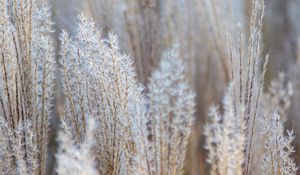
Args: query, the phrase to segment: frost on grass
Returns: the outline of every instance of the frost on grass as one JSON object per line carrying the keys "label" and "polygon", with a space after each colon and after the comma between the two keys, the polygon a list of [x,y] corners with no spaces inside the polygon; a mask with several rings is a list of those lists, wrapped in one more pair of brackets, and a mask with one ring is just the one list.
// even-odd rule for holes
{"label": "frost on grass", "polygon": [[284,128],[283,121],[280,117],[279,113],[275,112],[274,114],[267,116],[263,116],[262,120],[264,127],[264,133],[266,141],[265,146],[265,152],[263,162],[263,175],[271,175],[275,174],[284,175],[295,175],[297,171],[296,165],[291,155],[295,152],[293,144],[295,137],[293,131],[294,130],[288,131],[287,130],[287,134],[284,133],[285,129]]}
{"label": "frost on grass", "polygon": [[140,96],[141,90],[135,81],[135,73],[132,67],[132,62],[130,58],[122,53],[119,48],[116,36],[110,33],[107,38],[102,38],[99,31],[93,21],[81,14],[78,24],[78,34],[73,38],[69,38],[65,32],[62,33],[61,38],[62,45],[61,50],[61,58],[63,82],[63,86],[66,99],[64,110],[63,119],[70,130],[71,128],[72,138],[76,143],[80,143],[84,138],[83,134],[86,129],[86,115],[94,116],[96,128],[94,132],[96,142],[94,150],[96,157],[98,170],[100,174],[118,174],[122,171],[126,171],[127,174],[131,174],[132,156],[135,151],[135,146],[132,140],[134,137],[134,132],[132,127],[133,119],[137,117],[137,110],[143,107],[139,107]]}
{"label": "frost on grass", "polygon": [[99,174],[162,174],[166,173],[173,174],[181,174],[184,160],[186,147],[192,123],[194,108],[194,96],[186,80],[185,73],[185,67],[179,58],[177,50],[166,52],[159,68],[155,71],[150,79],[149,92],[146,98],[142,95],[143,88],[139,86],[135,79],[135,73],[131,59],[120,51],[116,36],[110,33],[107,38],[101,37],[100,33],[93,21],[81,15],[79,19],[77,36],[70,38],[64,31],[60,38],[62,45],[60,54],[62,67],[63,85],[66,100],[62,118],[75,143],[79,144],[85,138],[83,134],[86,129],[86,115],[92,116],[95,120],[96,126],[94,133],[96,142],[93,150],[97,163],[97,167]]}
{"label": "frost on grass", "polygon": [[46,6],[39,9],[29,1],[3,1],[0,2],[0,96],[1,140],[0,163],[1,172],[6,172],[9,174],[45,174],[46,162],[48,119],[51,111],[52,101],[52,96],[54,55],[51,36],[51,23],[49,10]]}
{"label": "frost on grass", "polygon": [[269,87],[267,92],[263,94],[261,108],[262,109],[264,114],[270,115],[270,114],[275,112],[279,112],[279,115],[283,117],[285,116],[291,104],[291,96],[293,95],[292,84],[284,73],[279,73],[278,77],[276,79],[272,80]]}
{"label": "frost on grass", "polygon": [[[256,124],[257,132],[255,133],[253,149],[253,157],[252,166],[257,167],[251,171],[256,174],[262,172],[264,168],[263,166],[264,156],[266,153],[265,144],[267,144],[265,129],[265,124],[270,124],[271,120],[265,121],[269,117],[273,118],[274,113],[278,113],[281,118],[282,125],[284,120],[286,120],[287,112],[289,108],[290,104],[290,100],[292,93],[292,84],[284,74],[280,73],[278,77],[272,80],[269,86],[267,91],[262,94],[262,98],[260,102],[259,111],[259,120]],[[263,120],[264,122],[260,122]]]}
{"label": "frost on grass", "polygon": [[240,175],[244,173],[243,166],[245,162],[245,156],[244,154],[245,150],[246,132],[245,119],[240,115],[242,112],[235,109],[234,105],[233,86],[231,85],[227,91],[223,100],[223,114],[220,114],[219,109],[214,106],[210,108],[209,117],[210,115],[211,123],[205,125],[204,133],[206,137],[206,144],[205,148],[208,150],[208,154],[207,161],[210,165],[210,174],[214,175],[221,174],[231,174]]}
{"label": "frost on grass", "polygon": [[[258,162],[256,169],[259,170],[258,173],[276,175],[274,174],[287,175],[292,175],[296,174],[297,168],[292,156],[294,152],[293,142],[295,138],[292,130],[285,133],[284,124],[284,119],[281,118],[278,111],[285,113],[286,108],[289,103],[289,97],[284,97],[286,103],[277,104],[278,100],[282,98],[282,94],[289,94],[290,90],[280,85],[283,83],[281,75],[278,80],[274,81],[273,82],[269,92],[263,95],[265,98],[261,101],[269,100],[269,104],[260,113],[259,118],[261,123],[260,127],[262,132],[255,133],[258,135],[255,142],[253,140],[255,157]],[[236,112],[237,109],[234,107],[232,91],[232,86],[230,86],[223,100],[223,114],[220,113],[217,107],[211,107],[209,115],[211,118],[211,122],[205,126],[206,146],[208,153],[207,161],[210,165],[210,174],[242,174],[245,172],[244,165],[246,157],[245,153],[246,147],[246,129],[244,119],[240,116],[240,112]],[[280,93],[274,93],[276,90],[275,86]],[[262,156],[258,156],[258,154],[262,154]],[[263,150],[261,152],[261,146]]]}
{"label": "frost on grass", "polygon": [[94,128],[94,124],[92,119],[90,119],[88,123],[87,131],[86,131],[84,140],[79,144],[74,145],[73,142],[68,134],[63,131],[60,132],[58,137],[60,145],[59,148],[57,156],[58,165],[57,169],[57,173],[60,175],[96,175],[98,174],[95,165],[95,163],[93,155],[92,150],[94,143],[94,136],[93,132]]}
{"label": "frost on grass", "polygon": [[194,110],[194,98],[195,96],[190,87],[185,76],[186,74],[186,68],[179,56],[178,49],[177,47],[165,52],[158,68],[153,72],[148,86],[149,92],[147,96],[149,111],[149,133],[148,152],[149,174],[182,174],[185,157],[186,148],[192,127]]}

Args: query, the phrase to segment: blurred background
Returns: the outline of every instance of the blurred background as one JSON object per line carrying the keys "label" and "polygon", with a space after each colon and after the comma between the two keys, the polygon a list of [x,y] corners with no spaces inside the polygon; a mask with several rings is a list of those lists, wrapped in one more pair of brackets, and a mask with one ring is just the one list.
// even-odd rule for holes
{"label": "blurred background", "polygon": [[[230,34],[233,38],[238,37],[240,31],[246,38],[249,28],[249,19],[251,14],[252,0],[133,0],[49,0],[48,2],[51,6],[54,24],[56,43],[56,48],[59,48],[58,38],[61,31],[65,30],[71,35],[76,33],[76,26],[77,16],[83,12],[94,19],[105,37],[109,32],[114,32],[118,35],[122,50],[134,60],[138,80],[142,83],[147,84],[149,75],[159,62],[162,52],[176,44],[180,44],[180,55],[187,65],[190,73],[187,77],[197,93],[196,106],[197,111],[195,115],[196,121],[190,141],[185,174],[190,175],[201,175],[208,174],[205,160],[204,139],[202,134],[203,126],[206,120],[208,107],[213,103],[218,104],[221,99],[227,83],[230,79],[230,66],[227,52],[229,47],[227,38]],[[263,30],[263,54],[270,54],[270,62],[266,78],[266,84],[280,72],[284,72],[286,76],[293,84],[293,93],[291,105],[288,115],[288,128],[294,128],[298,139],[300,136],[300,55],[300,0],[266,0],[266,6]],[[57,116],[55,112],[51,125],[51,132],[50,151],[55,153],[55,135],[58,123]],[[57,87],[57,105],[62,104],[61,94]],[[300,150],[296,156],[298,163],[300,160]],[[300,148],[300,138],[295,147]],[[36,0],[40,3],[48,0]]]}

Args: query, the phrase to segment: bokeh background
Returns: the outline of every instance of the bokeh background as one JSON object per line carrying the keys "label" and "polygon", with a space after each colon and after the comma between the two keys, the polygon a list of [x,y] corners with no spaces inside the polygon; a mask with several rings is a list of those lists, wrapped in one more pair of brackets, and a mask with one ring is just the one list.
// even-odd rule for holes
{"label": "bokeh background", "polygon": [[[76,25],[77,17],[81,12],[93,18],[101,30],[104,36],[111,32],[115,32],[119,37],[122,50],[133,58],[136,68],[138,81],[147,85],[149,75],[159,62],[162,52],[175,44],[179,44],[181,58],[186,62],[189,72],[188,78],[193,86],[197,94],[197,111],[195,115],[196,122],[190,140],[186,170],[186,175],[207,175],[207,168],[205,160],[204,139],[202,132],[206,119],[208,107],[213,103],[219,104],[229,78],[229,61],[226,56],[229,48],[227,41],[228,34],[235,38],[240,31],[247,38],[252,4],[252,0],[132,0],[36,0],[41,4],[46,2],[50,4],[53,18],[56,42],[56,48],[60,48],[58,39],[60,31],[65,30],[71,35],[76,33]],[[263,29],[263,54],[270,54],[270,62],[266,78],[266,84],[280,72],[284,72],[286,76],[293,84],[293,94],[288,115],[288,128],[293,128],[296,133],[296,137],[300,138],[300,45],[300,0],[265,0],[266,8]],[[54,112],[51,122],[51,130],[50,153],[54,154],[56,150],[55,137],[59,122],[58,109]],[[64,102],[59,89],[57,88],[56,107]],[[300,139],[295,139],[298,140],[295,144],[298,154],[294,155],[300,163]],[[49,170],[49,175],[55,163],[54,157],[50,157],[53,166]],[[57,76],[57,87],[59,80]]]}

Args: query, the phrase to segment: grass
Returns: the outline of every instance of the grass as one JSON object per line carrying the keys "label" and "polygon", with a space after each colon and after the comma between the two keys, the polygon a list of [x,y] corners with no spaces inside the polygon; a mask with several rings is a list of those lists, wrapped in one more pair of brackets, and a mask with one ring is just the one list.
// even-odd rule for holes
{"label": "grass", "polygon": [[[235,15],[232,10],[233,4],[215,0],[194,2],[166,1],[124,1],[119,4],[127,7],[123,12],[123,28],[117,28],[116,32],[125,34],[118,39],[117,35],[111,32],[115,13],[114,3],[102,1],[97,2],[90,0],[84,4],[90,15],[79,14],[74,32],[62,30],[59,38],[58,55],[54,49],[51,8],[44,6],[37,6],[33,0],[1,0],[0,5],[0,90],[0,170],[2,174],[50,174],[47,170],[52,162],[48,162],[49,150],[48,125],[54,110],[58,108],[61,123],[58,135],[58,150],[55,154],[57,159],[54,172],[61,175],[73,174],[146,175],[181,175],[190,173],[220,175],[245,175],[256,174],[287,175],[296,174],[297,167],[293,157],[296,151],[294,147],[295,136],[293,131],[284,128],[292,95],[292,84],[283,73],[269,85],[264,82],[268,67],[269,55],[263,57],[262,34],[265,7],[264,0],[254,0],[251,4],[249,26],[235,23]],[[188,161],[188,155],[205,148],[199,155],[195,155],[201,164],[200,168]],[[210,19],[200,27],[193,24],[195,20],[191,14],[198,14],[201,19]],[[61,91],[63,98],[62,106],[55,102],[54,95],[55,91]],[[207,107],[225,90],[222,103]],[[98,8],[105,8],[105,13],[96,18]],[[206,42],[195,39],[195,29]],[[209,116],[204,124],[194,118]],[[61,80],[54,90],[55,78]],[[200,126],[199,132],[193,134],[193,129]],[[130,52],[133,58],[122,51]],[[202,138],[199,142],[194,136]],[[97,21],[88,16],[93,16]],[[60,70],[56,75],[55,70]]]}

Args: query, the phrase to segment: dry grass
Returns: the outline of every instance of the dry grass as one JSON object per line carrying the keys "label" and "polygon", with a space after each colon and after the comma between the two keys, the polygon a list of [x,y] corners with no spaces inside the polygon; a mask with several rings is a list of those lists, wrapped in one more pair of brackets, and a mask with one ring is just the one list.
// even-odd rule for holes
{"label": "dry grass", "polygon": [[1,9],[0,21],[1,29],[1,75],[1,84],[0,82],[1,94],[1,142],[1,172],[9,174],[45,174],[47,151],[47,143],[48,121],[51,110],[52,103],[53,69],[54,61],[51,34],[51,27],[52,23],[50,17],[49,9],[46,6],[38,10],[32,1],[1,1],[0,7]]}
{"label": "dry grass", "polygon": [[[279,75],[278,79],[265,83],[269,57],[264,55],[263,44],[263,26],[265,10],[264,0],[243,1],[239,0],[226,1],[216,0],[188,1],[130,0],[97,1],[89,0],[79,4],[88,15],[81,14],[77,17],[75,26],[69,26],[68,21],[64,21],[66,31],[62,30],[56,46],[52,41],[53,25],[49,8],[35,5],[34,0],[1,0],[0,5],[0,90],[0,171],[4,174],[47,174],[48,162],[48,123],[53,109],[58,109],[61,122],[61,130],[58,137],[58,146],[56,172],[60,174],[158,175],[207,174],[232,175],[269,174],[296,174],[297,169],[294,159],[294,132],[286,129],[285,122],[290,114],[289,106],[293,107],[292,116],[296,113],[297,96],[292,96],[292,82],[288,78],[297,83],[294,69]],[[62,92],[63,105],[53,104],[53,92]],[[60,70],[57,74],[58,86],[54,87],[55,70]],[[212,107],[207,115],[208,108],[215,101],[217,107]],[[55,64],[54,54],[57,58],[59,64]],[[246,9],[240,8],[243,2]],[[271,67],[274,60],[270,57]],[[55,20],[59,20],[58,12]],[[123,50],[131,55],[124,54]]]}

